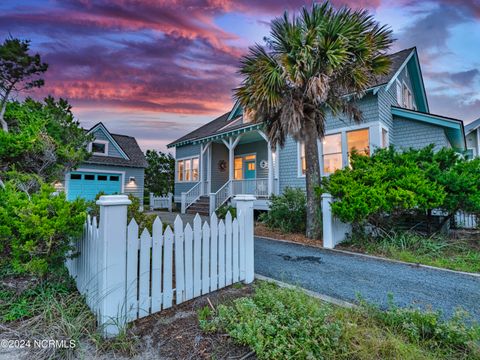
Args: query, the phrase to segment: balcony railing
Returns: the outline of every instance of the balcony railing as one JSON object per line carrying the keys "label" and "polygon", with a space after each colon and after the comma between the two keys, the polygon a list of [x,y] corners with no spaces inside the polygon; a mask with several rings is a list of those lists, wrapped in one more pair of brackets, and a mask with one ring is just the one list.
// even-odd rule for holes
{"label": "balcony railing", "polygon": [[233,196],[239,194],[250,194],[255,196],[258,198],[266,198],[269,196],[268,189],[268,178],[255,178],[257,179],[252,179],[232,180],[232,188]]}

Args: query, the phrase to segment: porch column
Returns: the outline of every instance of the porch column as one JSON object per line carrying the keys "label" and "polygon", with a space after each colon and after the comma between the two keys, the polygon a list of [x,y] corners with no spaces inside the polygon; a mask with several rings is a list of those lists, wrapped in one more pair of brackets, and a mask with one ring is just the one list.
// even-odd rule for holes
{"label": "porch column", "polygon": [[229,172],[230,190],[230,194],[233,194],[233,186],[232,182],[234,179],[234,151],[240,140],[242,135],[238,135],[237,138],[229,137],[228,139],[228,143],[226,140],[222,139],[222,141],[228,149],[229,151]]}
{"label": "porch column", "polygon": [[199,168],[199,173],[200,191],[200,195],[203,195],[204,186],[203,185],[204,182],[203,177],[203,161],[204,149],[204,145],[202,142],[200,145]]}
{"label": "porch column", "polygon": [[274,168],[272,150],[270,144],[270,142],[267,142],[268,154],[268,196],[272,196],[271,195],[274,191],[273,182],[274,178]]}
{"label": "porch column", "polygon": [[[211,141],[210,143],[204,144],[202,143],[200,147],[201,151],[200,151],[199,172],[201,187],[200,191],[201,195],[204,195],[210,191],[207,191],[206,193],[204,185],[205,180],[204,167],[205,154],[209,149],[211,145]],[[208,183],[208,178],[209,172],[207,169],[207,181]],[[208,165],[210,163],[209,159],[208,161]]]}
{"label": "porch column", "polygon": [[267,143],[268,159],[268,183],[267,187],[268,191],[268,196],[270,196],[273,192],[273,179],[274,175],[273,170],[274,172],[273,163],[273,159],[271,145],[269,140],[265,133],[261,131],[259,131],[259,133]]}
{"label": "porch column", "polygon": [[208,193],[211,193],[212,191],[212,183],[211,179],[212,167],[212,148],[213,146],[211,142],[210,145],[208,149],[208,156],[207,154],[208,162],[207,175],[208,189]]}

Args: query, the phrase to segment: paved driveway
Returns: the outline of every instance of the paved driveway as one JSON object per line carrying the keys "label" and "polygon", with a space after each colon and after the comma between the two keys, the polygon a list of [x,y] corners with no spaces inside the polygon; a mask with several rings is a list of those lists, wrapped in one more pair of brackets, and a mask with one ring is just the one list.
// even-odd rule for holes
{"label": "paved driveway", "polygon": [[358,293],[368,301],[386,307],[388,293],[392,293],[395,303],[400,306],[415,306],[440,310],[447,316],[452,315],[456,308],[461,307],[468,311],[480,323],[480,277],[478,277],[390,262],[299,245],[264,239],[255,237],[255,272],[281,281],[295,285],[339,299],[354,302]]}

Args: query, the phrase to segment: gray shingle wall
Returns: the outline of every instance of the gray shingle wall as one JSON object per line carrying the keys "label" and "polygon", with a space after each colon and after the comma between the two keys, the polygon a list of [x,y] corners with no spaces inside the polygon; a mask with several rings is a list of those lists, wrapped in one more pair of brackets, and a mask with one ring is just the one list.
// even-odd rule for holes
{"label": "gray shingle wall", "polygon": [[[211,188],[212,192],[216,192],[219,188],[227,182],[229,177],[229,166],[228,162],[229,158],[229,154],[226,146],[222,144],[212,143],[212,158],[211,179],[212,183]],[[219,164],[222,160],[226,161],[227,166],[223,172],[219,168]]]}
{"label": "gray shingle wall", "polygon": [[123,157],[117,149],[109,140],[107,137],[101,129],[97,129],[93,134],[96,140],[107,141],[108,141],[108,156],[115,157],[123,158]]}
{"label": "gray shingle wall", "polygon": [[[362,122],[368,122],[376,120],[378,117],[378,109],[377,96],[370,92],[357,102],[358,107],[362,113]],[[349,126],[357,125],[353,120],[344,115],[340,115],[335,117],[330,113],[328,113],[326,119],[326,130],[332,130]]]}
{"label": "gray shingle wall", "polygon": [[451,147],[443,129],[443,128],[433,125],[426,124],[415,121],[406,120],[394,117],[394,128],[393,143],[397,148],[404,149],[412,148],[419,149],[431,144],[435,144],[435,151],[439,150],[443,147]]}
{"label": "gray shingle wall", "polygon": [[286,141],[285,146],[279,150],[279,181],[280,193],[287,187],[296,187],[305,188],[305,177],[298,177],[298,158],[297,143],[289,136]]}

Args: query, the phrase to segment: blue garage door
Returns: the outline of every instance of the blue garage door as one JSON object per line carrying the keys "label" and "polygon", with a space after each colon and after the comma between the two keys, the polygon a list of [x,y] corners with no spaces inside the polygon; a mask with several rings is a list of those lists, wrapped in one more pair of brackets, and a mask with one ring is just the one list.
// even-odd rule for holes
{"label": "blue garage door", "polygon": [[78,197],[88,200],[94,200],[97,194],[100,192],[107,194],[117,194],[121,192],[121,188],[122,174],[109,173],[79,172],[73,172],[69,174],[68,195],[68,200],[72,200]]}

